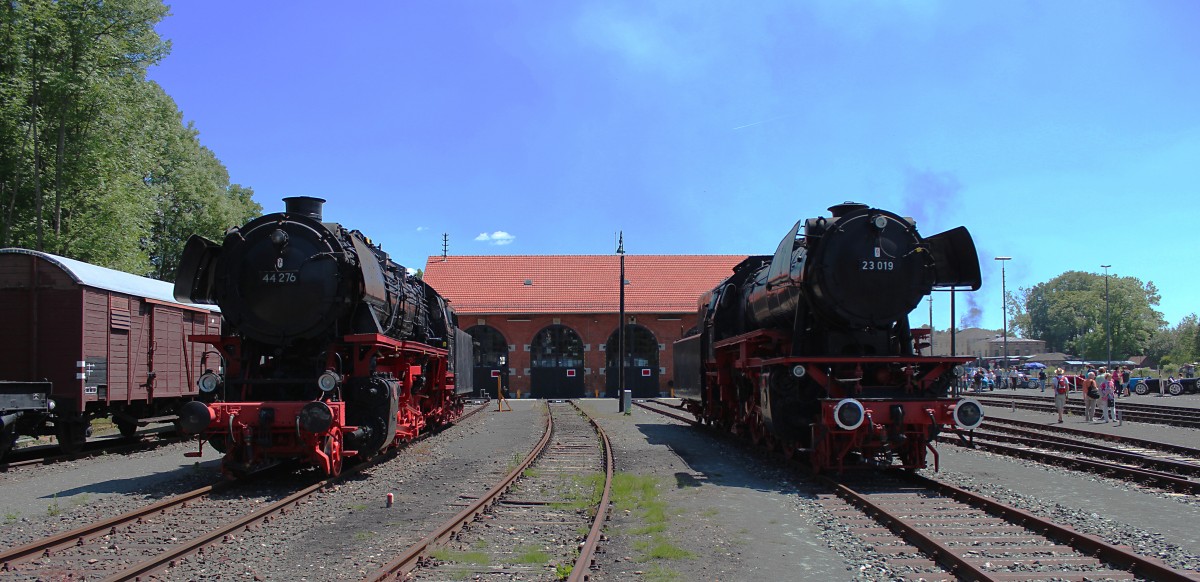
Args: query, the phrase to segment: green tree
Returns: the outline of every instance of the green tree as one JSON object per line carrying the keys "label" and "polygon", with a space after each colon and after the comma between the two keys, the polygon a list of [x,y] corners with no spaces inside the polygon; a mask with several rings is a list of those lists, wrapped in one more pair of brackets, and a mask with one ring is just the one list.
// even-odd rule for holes
{"label": "green tree", "polygon": [[[1105,279],[1103,275],[1078,271],[1069,271],[1051,280],[1017,292],[1017,309],[1012,322],[1025,336],[1039,338],[1047,342],[1047,350],[1073,353],[1089,359],[1105,359],[1108,355],[1106,322]],[[1111,326],[1112,355],[1114,359],[1125,359],[1131,355],[1142,354],[1150,344],[1151,337],[1166,324],[1161,313],[1153,308],[1159,304],[1160,296],[1152,282],[1145,283],[1134,277],[1121,277],[1114,275],[1108,278],[1108,321]]]}
{"label": "green tree", "polygon": [[172,279],[183,241],[194,232],[218,239],[225,228],[261,213],[249,189],[229,182],[227,171],[213,153],[201,145],[195,127],[185,125],[176,105],[158,85],[145,79],[146,69],[160,60],[170,48],[153,29],[168,11],[162,0],[8,0],[0,12],[0,245],[29,247],[143,275]]}

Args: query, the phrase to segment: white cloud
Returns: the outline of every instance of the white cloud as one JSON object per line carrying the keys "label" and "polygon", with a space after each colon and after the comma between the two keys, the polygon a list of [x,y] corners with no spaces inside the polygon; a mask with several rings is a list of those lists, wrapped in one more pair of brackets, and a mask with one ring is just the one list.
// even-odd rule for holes
{"label": "white cloud", "polygon": [[476,241],[487,242],[492,245],[500,246],[510,244],[514,241],[516,237],[504,231],[496,231],[490,234],[485,232],[478,235],[474,240]]}
{"label": "white cloud", "polygon": [[422,232],[428,230],[428,227],[422,226],[418,226],[416,229],[417,232]]}

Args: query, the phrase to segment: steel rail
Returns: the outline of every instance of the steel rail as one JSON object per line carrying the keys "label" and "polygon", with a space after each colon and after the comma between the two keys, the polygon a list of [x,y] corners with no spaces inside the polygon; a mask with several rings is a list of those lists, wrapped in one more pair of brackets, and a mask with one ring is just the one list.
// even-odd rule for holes
{"label": "steel rail", "polygon": [[582,582],[590,579],[590,570],[594,565],[594,553],[600,539],[603,525],[608,517],[611,492],[614,475],[614,461],[611,443],[606,433],[592,416],[588,414],[572,399],[570,403],[581,413],[585,416],[601,438],[605,452],[605,482],[601,499],[595,518],[571,572],[567,579],[568,582]]}
{"label": "steel rail", "polygon": [[230,488],[235,482],[222,482],[181,494],[129,512],[39,540],[0,553],[0,571],[8,571],[12,563],[21,561],[33,554],[41,554],[59,549],[76,545],[86,539],[114,530],[117,526],[134,521],[147,515],[167,510],[204,496]]}
{"label": "steel rail", "polygon": [[987,573],[948,546],[921,531],[870,500],[864,495],[826,476],[817,475],[817,480],[833,490],[841,497],[890,529],[953,574],[960,580],[990,580]]}
{"label": "steel rail", "polygon": [[[1049,453],[985,442],[976,439],[972,448],[983,450],[1014,457],[1030,459],[1051,464],[1086,469],[1094,473],[1116,473],[1128,479],[1141,479],[1155,484],[1161,488],[1190,493],[1200,493],[1200,481],[1192,481],[1185,478],[1164,474],[1160,472],[1098,461],[1056,455]],[[940,435],[937,440],[943,443],[962,446],[958,441]]]}
{"label": "steel rail", "polygon": [[1035,531],[1068,545],[1085,554],[1098,557],[1111,565],[1129,570],[1139,577],[1164,582],[1193,582],[1200,580],[1200,576],[1174,570],[1158,559],[1140,555],[1113,545],[1099,538],[1053,522],[1031,513],[969,491],[916,474],[889,469],[890,473],[912,481],[991,514]]}
{"label": "steel rail", "polygon": [[[117,527],[151,514],[165,512],[197,499],[228,490],[243,484],[244,480],[221,482],[178,495],[129,512],[39,540],[0,553],[0,571],[9,571],[13,564],[27,560],[35,554],[39,555],[80,544],[90,538],[116,531]],[[236,529],[269,518],[272,513],[281,511],[325,486],[335,483],[391,457],[381,456],[373,461],[345,470],[340,476],[327,478],[262,509],[192,540],[172,547],[158,557],[149,559],[110,576],[104,580],[128,580],[156,570],[181,557],[189,554]],[[457,421],[467,418],[487,407],[481,406],[463,414]]]}
{"label": "steel rail", "polygon": [[543,453],[550,441],[553,430],[553,418],[547,406],[546,426],[542,438],[520,464],[499,483],[436,530],[409,548],[403,553],[384,566],[365,577],[364,581],[379,582],[390,579],[401,579],[414,569],[433,549],[455,535],[500,499],[500,498],[532,463]]}
{"label": "steel rail", "polygon": [[[32,455],[59,449],[56,445],[48,445],[11,450],[4,460],[0,460],[0,472],[6,472],[11,469],[36,465],[49,465],[61,462],[87,459],[106,454],[119,454],[152,450],[185,441],[185,439],[175,435],[173,431],[164,431],[165,435],[150,431],[140,433],[138,437],[156,437],[151,440],[141,440],[131,441],[124,437],[106,437],[85,443],[83,450],[73,453],[60,453],[36,457]],[[35,453],[23,452],[33,449]]]}
{"label": "steel rail", "polygon": [[996,432],[983,432],[976,430],[973,435],[973,440],[995,441],[1032,447],[1037,447],[1082,454],[1105,459],[1113,462],[1139,466],[1141,468],[1179,476],[1200,476],[1200,464],[1144,455],[1140,453],[1119,450],[1111,447],[1071,442],[1061,437],[1045,437],[1041,435],[1034,435],[1012,428],[1001,428]]}
{"label": "steel rail", "polygon": [[[1127,410],[1118,404],[1118,412],[1122,420],[1132,422],[1141,422],[1149,424],[1159,424],[1177,427],[1192,428],[1200,428],[1200,408],[1195,414],[1187,415],[1180,415],[1172,413],[1161,413],[1153,411],[1147,411]],[[996,398],[974,394],[972,396],[985,405],[1016,408],[1035,411],[1052,412],[1054,409],[1052,404],[1034,400],[1021,400],[1013,398]],[[1068,403],[1065,409],[1081,412],[1083,408],[1082,404]]]}
{"label": "steel rail", "polygon": [[1093,432],[1087,430],[1020,420],[995,417],[989,417],[984,420],[985,425],[993,423],[1060,433],[1143,448],[1200,459],[1200,449],[1127,436],[1114,434]]}
{"label": "steel rail", "polygon": [[[693,418],[689,418],[664,410],[650,406],[643,402],[634,401],[633,404],[642,408],[656,413],[665,416],[693,425],[700,426],[699,422]],[[650,401],[657,404],[674,408],[679,408],[673,406],[661,403],[657,401]]]}
{"label": "steel rail", "polygon": [[[261,509],[191,540],[169,548],[160,555],[137,564],[105,579],[104,582],[113,582],[140,579],[140,576],[168,567],[180,558],[191,554],[236,530],[247,527],[261,521],[268,521],[274,513],[283,513],[289,506],[299,506],[300,502],[326,487],[339,483],[348,477],[381,463],[392,459],[394,455],[381,455],[373,459],[344,471],[336,477],[327,477],[311,485]],[[468,418],[488,407],[484,405],[475,408],[457,418],[456,422]],[[412,442],[425,439],[436,432],[426,432]]]}

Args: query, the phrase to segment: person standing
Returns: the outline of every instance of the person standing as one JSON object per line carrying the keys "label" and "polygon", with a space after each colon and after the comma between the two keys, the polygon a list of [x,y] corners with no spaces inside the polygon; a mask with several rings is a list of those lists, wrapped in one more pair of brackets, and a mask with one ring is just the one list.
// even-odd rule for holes
{"label": "person standing", "polygon": [[1089,423],[1093,421],[1097,402],[1099,395],[1095,372],[1088,372],[1082,391],[1084,403],[1084,422]]}
{"label": "person standing", "polygon": [[1038,374],[1040,389],[1041,392],[1045,392],[1046,388],[1046,384],[1047,376],[1045,368],[1040,369]]}
{"label": "person standing", "polygon": [[1054,386],[1054,402],[1058,417],[1057,423],[1063,423],[1063,414],[1069,388],[1067,380],[1063,370],[1060,368],[1055,371]]}
{"label": "person standing", "polygon": [[1008,373],[1009,381],[1009,388],[1014,390],[1018,387],[1019,373],[1015,366],[1010,369]]}
{"label": "person standing", "polygon": [[1099,388],[1101,412],[1101,422],[1107,423],[1111,420],[1115,422],[1115,409],[1116,389],[1110,373],[1106,373],[1101,376],[1100,381]]}

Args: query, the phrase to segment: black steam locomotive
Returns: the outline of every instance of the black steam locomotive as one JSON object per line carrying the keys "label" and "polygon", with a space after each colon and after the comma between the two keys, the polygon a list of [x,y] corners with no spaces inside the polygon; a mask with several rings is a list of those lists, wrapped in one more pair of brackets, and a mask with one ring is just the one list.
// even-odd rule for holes
{"label": "black steam locomotive", "polygon": [[924,239],[911,219],[850,201],[829,208],[833,216],[801,220],[787,233],[773,256],[751,256],[734,268],[734,274],[700,298],[697,330],[675,344],[676,392],[699,419],[791,451],[807,451],[815,468],[840,467],[852,455],[897,462],[905,468],[924,467],[928,444],[943,427],[974,428],[982,421],[982,408],[975,400],[950,398],[947,392],[969,358],[921,356],[922,336],[910,329],[908,315],[932,289],[950,287],[977,290],[981,283],[978,257],[970,234],[963,226]]}
{"label": "black steam locomotive", "polygon": [[457,327],[456,316],[438,292],[397,264],[359,232],[321,221],[322,198],[286,197],[286,211],[260,217],[240,228],[229,229],[221,245],[195,235],[187,242],[174,292],[181,301],[219,305],[223,316],[222,335],[196,337],[215,348],[207,371],[197,380],[202,399],[188,404],[181,414],[181,425],[225,454],[224,468],[235,475],[280,459],[300,458],[334,475],[340,472],[345,457],[366,457],[415,436],[428,425],[448,424],[462,412],[461,395],[470,391],[471,337]]}

